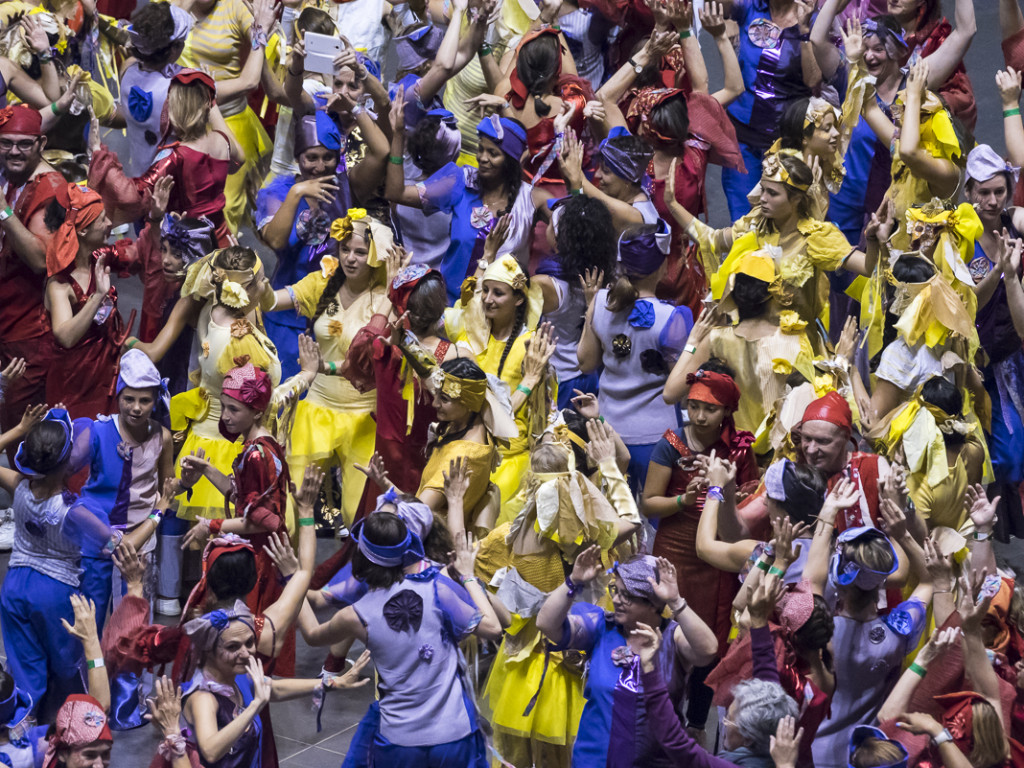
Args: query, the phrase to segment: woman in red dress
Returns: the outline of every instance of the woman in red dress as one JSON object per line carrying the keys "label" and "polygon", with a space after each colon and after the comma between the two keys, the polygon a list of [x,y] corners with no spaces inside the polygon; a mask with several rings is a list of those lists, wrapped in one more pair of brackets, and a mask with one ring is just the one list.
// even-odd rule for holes
{"label": "woman in red dress", "polygon": [[116,305],[117,294],[110,281],[111,264],[118,268],[118,254],[125,255],[124,247],[102,247],[111,230],[111,222],[104,212],[102,200],[96,191],[74,184],[68,184],[57,190],[57,195],[46,210],[46,223],[55,233],[46,249],[48,282],[44,300],[58,348],[47,377],[47,402],[64,404],[72,418],[91,418],[116,411],[115,392],[121,345],[128,333]]}
{"label": "woman in red dress", "polygon": [[175,180],[165,207],[166,212],[197,219],[204,216],[215,224],[217,245],[224,248],[232,242],[224,216],[225,201],[224,188],[227,177],[244,163],[244,155],[228,130],[214,102],[216,92],[213,79],[206,73],[195,70],[183,70],[172,78],[167,101],[169,123],[178,141],[164,147],[148,170],[138,178],[127,178],[116,154],[99,144],[99,130],[89,131],[93,157],[90,167],[89,184],[100,193],[108,210],[116,210],[121,221],[135,221],[146,215],[158,180],[167,176]]}

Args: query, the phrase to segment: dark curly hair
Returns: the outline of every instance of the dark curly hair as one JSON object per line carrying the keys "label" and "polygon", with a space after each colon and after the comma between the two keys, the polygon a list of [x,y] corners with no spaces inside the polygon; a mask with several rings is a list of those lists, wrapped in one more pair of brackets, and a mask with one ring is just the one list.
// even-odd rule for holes
{"label": "dark curly hair", "polygon": [[562,279],[566,280],[572,290],[581,290],[577,277],[583,275],[588,268],[596,268],[604,273],[606,280],[610,279],[616,263],[616,234],[611,215],[606,205],[600,200],[583,195],[570,196],[562,205],[556,230],[557,258]]}
{"label": "dark curly hair", "polygon": [[408,146],[411,159],[428,176],[433,174],[453,159],[446,154],[445,146],[436,139],[442,117],[435,115],[426,115],[416,125],[408,139]]}
{"label": "dark curly hair", "polygon": [[734,283],[731,295],[736,306],[740,320],[759,317],[764,313],[770,298],[769,289],[769,283],[745,274],[735,274]]}
{"label": "dark curly hair", "polygon": [[[131,15],[131,24],[134,32],[148,41],[158,44],[162,41],[170,40],[174,31],[174,22],[168,3],[146,3]],[[173,43],[163,46],[149,54],[143,54],[131,44],[128,52],[143,64],[152,65],[163,63],[171,58],[173,49],[181,43]]]}

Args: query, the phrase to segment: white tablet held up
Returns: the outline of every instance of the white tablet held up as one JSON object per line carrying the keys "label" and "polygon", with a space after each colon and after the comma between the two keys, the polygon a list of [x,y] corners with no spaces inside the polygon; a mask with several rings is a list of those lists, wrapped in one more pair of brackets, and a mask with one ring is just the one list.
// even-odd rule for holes
{"label": "white tablet held up", "polygon": [[334,74],[334,60],[345,47],[345,43],[339,37],[310,32],[306,32],[304,36],[305,50],[305,60],[304,67],[306,71],[324,74]]}

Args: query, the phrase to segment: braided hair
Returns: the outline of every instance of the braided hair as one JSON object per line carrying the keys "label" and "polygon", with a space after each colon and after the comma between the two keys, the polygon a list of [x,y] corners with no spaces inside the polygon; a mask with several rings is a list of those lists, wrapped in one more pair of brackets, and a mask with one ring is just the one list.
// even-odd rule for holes
{"label": "braided hair", "polygon": [[310,327],[321,317],[333,301],[336,301],[336,297],[346,279],[344,271],[339,265],[328,280],[318,302],[313,315],[309,323]]}
{"label": "braided hair", "polygon": [[[508,356],[516,340],[519,336],[525,324],[527,305],[524,292],[519,291],[515,291],[516,294],[523,297],[524,301],[517,306],[514,324],[511,332],[506,341],[497,372],[497,376],[500,378]],[[529,279],[527,276],[527,289],[529,286]]]}

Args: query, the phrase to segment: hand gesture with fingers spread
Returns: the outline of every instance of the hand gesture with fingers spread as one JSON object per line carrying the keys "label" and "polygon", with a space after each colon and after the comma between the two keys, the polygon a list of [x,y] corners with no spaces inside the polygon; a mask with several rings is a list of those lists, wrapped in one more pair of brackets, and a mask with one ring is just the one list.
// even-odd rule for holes
{"label": "hand gesture with fingers spread", "polygon": [[450,461],[448,472],[442,471],[444,486],[443,492],[450,505],[454,502],[461,504],[469,488],[472,471],[469,466],[469,462],[461,455]]}
{"label": "hand gesture with fingers spread", "polygon": [[75,622],[73,626],[61,617],[61,622],[65,630],[72,636],[85,643],[92,641],[99,642],[95,613],[95,606],[93,602],[80,594],[71,594],[70,599],[74,613]]}
{"label": "hand gesture with fingers spread", "polygon": [[363,687],[370,682],[371,678],[360,678],[360,673],[367,666],[371,659],[371,652],[365,649],[363,652],[351,667],[342,674],[329,676],[325,678],[325,686],[331,689],[346,689]]}
{"label": "hand gesture with fingers spread", "polygon": [[270,534],[267,538],[267,542],[264,548],[270,558],[275,564],[283,577],[287,578],[293,575],[299,568],[299,562],[287,534],[283,532]]}
{"label": "hand gesture with fingers spread", "polygon": [[355,469],[363,473],[383,491],[387,491],[393,485],[389,479],[387,470],[382,457],[378,452],[375,452],[366,466],[358,464],[354,464]]}

